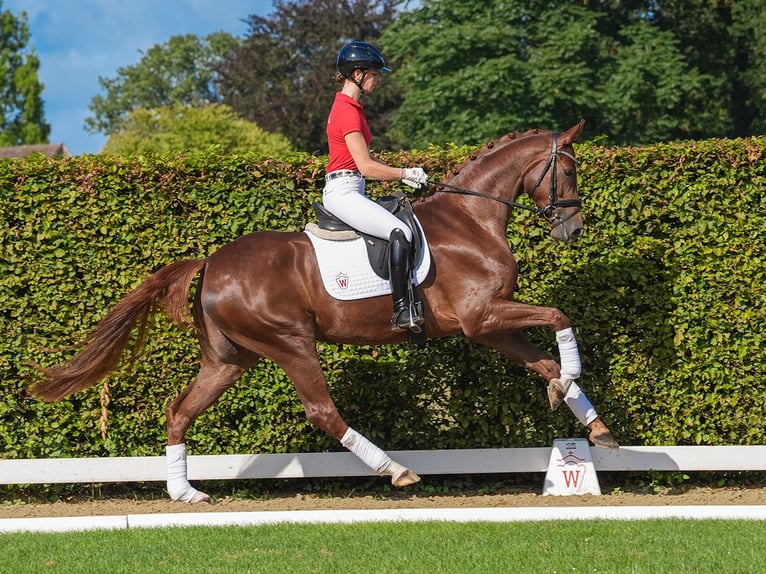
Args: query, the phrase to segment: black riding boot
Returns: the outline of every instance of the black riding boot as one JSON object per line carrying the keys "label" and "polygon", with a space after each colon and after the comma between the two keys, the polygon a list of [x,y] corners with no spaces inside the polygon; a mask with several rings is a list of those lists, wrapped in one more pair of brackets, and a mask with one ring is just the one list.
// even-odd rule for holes
{"label": "black riding boot", "polygon": [[411,299],[411,282],[409,264],[408,266],[410,245],[401,229],[397,228],[392,231],[389,240],[389,271],[394,310],[392,320],[392,330],[409,329],[416,333],[420,332],[422,326],[425,321],[423,317],[419,315],[413,301]]}

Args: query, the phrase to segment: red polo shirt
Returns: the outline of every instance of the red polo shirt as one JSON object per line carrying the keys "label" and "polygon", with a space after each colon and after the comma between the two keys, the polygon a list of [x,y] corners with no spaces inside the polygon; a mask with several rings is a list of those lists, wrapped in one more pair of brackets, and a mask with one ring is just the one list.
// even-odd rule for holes
{"label": "red polo shirt", "polygon": [[345,140],[346,135],[353,132],[361,132],[368,147],[371,141],[371,133],[364,112],[363,106],[357,101],[339,91],[336,96],[328,117],[327,126],[327,133],[329,153],[329,161],[327,172],[347,169],[352,170],[358,170],[356,165],[347,147]]}

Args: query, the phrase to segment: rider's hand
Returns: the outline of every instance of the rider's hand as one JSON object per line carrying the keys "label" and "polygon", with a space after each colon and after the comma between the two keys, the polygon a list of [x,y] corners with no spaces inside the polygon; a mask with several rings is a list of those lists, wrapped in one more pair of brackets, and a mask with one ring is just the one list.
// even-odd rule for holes
{"label": "rider's hand", "polygon": [[428,181],[428,176],[422,168],[404,168],[404,176],[401,181],[405,184],[417,190],[422,190],[426,188]]}

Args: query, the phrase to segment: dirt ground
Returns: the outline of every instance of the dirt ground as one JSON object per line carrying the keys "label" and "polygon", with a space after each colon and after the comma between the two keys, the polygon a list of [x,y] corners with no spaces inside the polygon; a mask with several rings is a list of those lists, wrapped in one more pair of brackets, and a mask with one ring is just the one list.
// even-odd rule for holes
{"label": "dirt ground", "polygon": [[216,498],[212,504],[191,504],[177,503],[155,496],[118,495],[94,499],[72,498],[51,503],[10,502],[0,500],[0,519],[9,518],[178,513],[183,512],[247,512],[301,510],[330,510],[410,508],[469,508],[561,506],[736,505],[766,505],[766,488],[762,487],[688,487],[662,490],[650,494],[636,490],[613,488],[606,491],[602,485],[602,495],[564,496],[542,496],[539,486],[496,488],[489,494],[475,491],[462,494],[431,495],[423,492],[411,493],[403,492],[369,491],[365,493],[282,493],[251,498],[227,496]]}

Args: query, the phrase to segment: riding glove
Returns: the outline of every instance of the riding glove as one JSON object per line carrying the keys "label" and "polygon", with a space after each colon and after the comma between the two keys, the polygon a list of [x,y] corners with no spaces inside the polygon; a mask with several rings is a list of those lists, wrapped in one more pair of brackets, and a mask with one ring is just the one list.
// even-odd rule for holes
{"label": "riding glove", "polygon": [[404,176],[401,181],[405,184],[417,190],[421,190],[425,188],[428,182],[428,176],[422,168],[404,168]]}

